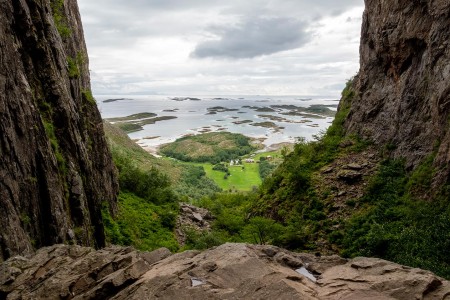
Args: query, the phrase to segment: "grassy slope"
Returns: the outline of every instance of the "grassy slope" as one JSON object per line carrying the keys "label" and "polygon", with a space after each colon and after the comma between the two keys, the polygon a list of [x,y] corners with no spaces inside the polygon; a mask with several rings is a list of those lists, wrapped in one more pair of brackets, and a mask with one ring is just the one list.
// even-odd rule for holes
{"label": "grassy slope", "polygon": [[133,159],[138,166],[145,170],[151,169],[153,167],[168,175],[172,182],[176,182],[179,180],[183,170],[182,166],[178,165],[171,161],[167,160],[162,160],[157,158],[145,151],[145,150],[130,139],[127,134],[115,126],[107,122],[104,122],[104,129],[110,146],[113,152],[118,151]]}
{"label": "grassy slope", "polygon": [[206,177],[204,171],[194,166],[186,166],[172,161],[157,159],[148,153],[135,143],[122,131],[109,123],[105,123],[104,128],[114,160],[119,172],[119,179],[120,191],[118,205],[118,214],[113,219],[105,206],[102,212],[106,236],[109,243],[121,245],[130,245],[142,250],[151,250],[161,247],[166,247],[173,251],[177,251],[179,246],[176,241],[174,233],[175,219],[179,211],[178,204],[179,200],[186,201],[211,195],[220,190],[211,180]]}
{"label": "grassy slope", "polygon": [[194,165],[189,166],[170,159],[163,159],[157,158],[146,151],[130,139],[127,134],[117,127],[107,122],[104,122],[104,130],[114,157],[127,157],[132,160],[134,164],[144,171],[149,171],[153,168],[168,176],[176,193],[184,198],[197,198],[205,196],[209,196],[221,190],[213,181],[202,175],[203,171],[194,168]]}
{"label": "grassy slope", "polygon": [[[108,242],[119,245],[133,246],[141,250],[153,250],[160,247],[166,247],[173,251],[178,250],[178,244],[173,233],[174,220],[177,212],[176,198],[169,183],[178,181],[182,173],[182,168],[174,166],[171,162],[163,161],[157,159],[148,153],[130,139],[122,130],[104,121],[104,130],[116,165],[119,171],[119,178],[120,192],[118,202],[119,211],[116,217],[112,218],[106,209],[102,210],[106,236]],[[137,196],[144,185],[148,187],[162,198],[170,198],[172,202],[164,203],[154,203],[154,199],[143,195]],[[150,174],[146,178],[144,174]],[[131,183],[126,184],[127,180]]]}

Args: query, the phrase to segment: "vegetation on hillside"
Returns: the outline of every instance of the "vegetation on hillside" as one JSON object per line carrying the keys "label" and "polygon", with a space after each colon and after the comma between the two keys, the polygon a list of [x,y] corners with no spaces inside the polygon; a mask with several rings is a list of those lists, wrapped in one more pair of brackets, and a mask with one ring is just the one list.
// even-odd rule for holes
{"label": "vegetation on hillside", "polygon": [[[333,212],[333,204],[316,191],[314,176],[325,166],[339,157],[364,150],[370,144],[355,137],[344,136],[343,124],[350,107],[353,93],[350,81],[343,93],[340,109],[333,124],[323,136],[310,143],[299,142],[292,153],[286,156],[285,161],[265,180],[257,193],[231,195],[219,195],[209,199],[204,199],[197,203],[210,209],[217,217],[211,233],[197,236],[190,242],[193,247],[204,247],[227,241],[239,241],[255,243],[270,243],[287,248],[305,251],[322,251],[323,242],[330,245],[342,255],[347,257],[364,256],[375,256],[414,267],[418,267],[430,270],[444,277],[450,278],[450,259],[448,255],[450,244],[450,211],[448,204],[450,187],[446,186],[437,198],[430,201],[422,201],[419,197],[431,189],[431,177],[433,173],[433,157],[429,157],[412,173],[407,171],[402,161],[390,159],[389,147],[380,152],[381,162],[376,173],[370,180],[363,197],[347,202],[351,212],[349,217],[330,218]],[[259,228],[270,228],[263,231],[263,238],[258,238]],[[264,232],[276,232],[276,235],[264,236]],[[340,147],[347,143],[349,147]]]}
{"label": "vegetation on hillside", "polygon": [[414,190],[419,184],[424,184],[431,188],[431,164],[432,160],[428,159],[411,174],[407,173],[403,161],[388,159],[382,162],[379,172],[372,180],[365,195],[361,200],[361,209],[348,222],[336,241],[343,249],[342,254],[346,256],[373,256],[380,257],[403,264],[430,270],[442,276],[450,278],[450,258],[448,254],[450,247],[450,209],[448,205],[449,193],[444,191],[439,197],[430,202],[416,198]]}
{"label": "vegetation on hillside", "polygon": [[51,4],[52,13],[55,24],[58,32],[63,39],[70,37],[72,33],[72,32],[68,23],[68,21],[65,15],[64,6],[64,0],[51,0],[50,4]]}
{"label": "vegetation on hillside", "polygon": [[204,207],[210,210],[216,218],[211,232],[205,232],[201,233],[193,231],[188,232],[187,246],[190,248],[200,249],[204,249],[222,244],[226,242],[242,242],[260,244],[279,244],[279,240],[282,239],[286,230],[282,225],[269,218],[258,216],[250,216],[252,204],[259,195],[254,192],[248,193],[223,193],[217,194],[212,197],[200,199],[194,202],[195,205]]}
{"label": "vegetation on hillside", "polygon": [[160,153],[179,160],[187,162],[208,162],[215,164],[233,159],[238,159],[240,156],[248,154],[256,149],[251,144],[249,138],[241,134],[237,134],[225,132],[212,132],[199,135],[182,137],[174,142],[163,146],[160,149]]}
{"label": "vegetation on hillside", "polygon": [[171,182],[171,186],[178,196],[186,201],[212,195],[221,190],[214,181],[207,177],[205,171],[200,167],[182,164],[170,160],[158,159],[150,154],[134,142],[121,130],[116,126],[105,121],[104,127],[108,142],[114,158],[116,160],[122,157],[130,159],[142,170],[149,171],[154,168],[162,173],[167,175]]}
{"label": "vegetation on hillside", "polygon": [[162,173],[157,168],[152,168],[144,170],[137,166],[135,161],[117,151],[113,151],[113,156],[114,162],[119,172],[119,181],[120,191],[118,205],[118,213],[115,219],[111,217],[106,207],[102,211],[104,221],[107,240],[111,243],[121,245],[131,245],[141,250],[152,250],[161,247],[166,247],[175,252],[178,248],[178,244],[173,233],[173,229],[175,225],[175,220],[178,213],[178,203],[179,199],[177,195],[173,190],[168,176]]}
{"label": "vegetation on hillside", "polygon": [[178,205],[179,201],[188,201],[192,198],[199,198],[212,195],[221,190],[213,181],[206,177],[203,169],[199,167],[182,165],[155,158],[129,139],[127,135],[115,126],[105,122],[104,126],[105,131],[113,157],[114,162],[118,170],[120,190],[117,215],[114,219],[109,213],[106,206],[102,211],[107,239],[110,243],[120,245],[131,245],[141,250],[151,250],[161,247],[166,247],[173,251],[177,251],[179,247],[174,235],[175,221],[179,211]]}
{"label": "vegetation on hillside", "polygon": [[[326,192],[318,190],[317,176],[333,162],[343,157],[364,151],[371,147],[371,143],[356,136],[345,136],[343,126],[354,96],[350,81],[343,92],[339,110],[333,123],[325,133],[309,144],[299,140],[292,153],[283,153],[284,161],[273,172],[271,162],[262,160],[259,165],[260,177],[266,177],[259,189],[244,193],[218,193],[194,194],[189,199],[195,204],[209,209],[216,218],[210,232],[188,232],[186,248],[204,249],[227,242],[269,243],[290,249],[319,252],[324,250],[324,245],[346,257],[373,256],[391,260],[398,263],[430,270],[450,279],[450,258],[447,253],[450,246],[450,209],[448,205],[450,188],[447,184],[434,200],[428,195],[425,202],[423,195],[430,190],[434,169],[433,162],[435,153],[429,156],[412,172],[407,170],[403,161],[391,159],[390,152],[393,148],[388,145],[379,152],[380,163],[364,188],[364,196],[346,201],[348,215],[335,215],[334,197],[328,197]],[[173,223],[172,214],[166,211],[176,211],[177,194],[170,189],[165,191],[165,179],[156,174],[152,180],[139,176],[141,180],[157,185],[157,190],[147,194],[146,190],[139,191],[139,182],[127,186],[123,181],[127,176],[122,169],[121,181],[124,191],[121,195],[121,202],[134,203],[130,194],[139,195],[150,205],[165,205],[164,210],[152,207],[156,231],[161,230],[161,234],[167,242],[166,230],[170,230]],[[216,172],[226,181],[223,176],[238,168],[218,163],[223,159],[206,146],[216,145],[211,136],[191,138],[185,145],[183,139],[168,152],[177,150],[181,153],[189,149],[202,141],[202,152],[184,160],[204,159],[209,152],[209,159],[217,165],[202,164],[189,172],[195,178],[201,178],[206,172]],[[135,225],[107,219],[107,229],[113,240],[126,241],[131,234],[127,230]],[[132,217],[134,223],[139,217]]]}
{"label": "vegetation on hillside", "polygon": [[269,162],[267,159],[261,159],[259,165],[259,174],[261,179],[264,180],[273,172],[277,165]]}

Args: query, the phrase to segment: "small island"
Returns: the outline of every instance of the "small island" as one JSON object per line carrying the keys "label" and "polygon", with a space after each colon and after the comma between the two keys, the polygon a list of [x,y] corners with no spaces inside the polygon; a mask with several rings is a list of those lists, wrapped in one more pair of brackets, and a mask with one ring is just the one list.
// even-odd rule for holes
{"label": "small island", "polygon": [[237,158],[240,156],[248,154],[257,149],[255,148],[257,147],[251,144],[251,139],[241,134],[238,134],[226,132],[211,132],[198,135],[194,135],[183,137],[172,143],[161,146],[159,150],[163,155],[187,162],[210,162],[215,164]]}
{"label": "small island", "polygon": [[155,124],[156,122],[161,121],[175,119],[178,117],[172,116],[158,116],[154,113],[144,112],[142,113],[134,114],[124,117],[108,118],[104,120],[114,124],[121,129],[127,133],[135,132],[138,131],[143,130],[143,126],[151,124]]}
{"label": "small island", "polygon": [[133,100],[134,99],[126,98],[116,98],[112,99],[108,99],[101,101],[104,103],[109,103],[119,101],[129,100]]}

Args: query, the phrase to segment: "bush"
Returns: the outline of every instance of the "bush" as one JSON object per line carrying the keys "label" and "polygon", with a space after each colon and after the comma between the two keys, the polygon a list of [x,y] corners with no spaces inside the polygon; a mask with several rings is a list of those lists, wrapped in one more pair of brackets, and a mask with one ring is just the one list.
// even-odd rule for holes
{"label": "bush", "polygon": [[186,228],[183,230],[186,235],[186,248],[191,249],[205,250],[206,249],[224,244],[227,241],[220,234],[219,232],[206,232],[208,231],[199,232],[194,229],[190,228]]}
{"label": "bush", "polygon": [[212,169],[217,171],[221,171],[227,173],[229,173],[229,169],[222,163],[217,163],[219,164],[215,164]]}
{"label": "bush", "polygon": [[[264,160],[260,160],[259,169],[259,174],[262,180],[263,180],[271,174],[276,167],[276,166],[270,163],[265,159]],[[262,156],[261,158],[263,158]]]}
{"label": "bush", "polygon": [[373,256],[391,260],[398,263],[430,270],[444,277],[450,278],[450,258],[447,253],[450,246],[450,210],[446,201],[428,202],[413,198],[410,189],[415,187],[414,182],[428,182],[428,172],[422,172],[429,167],[429,158],[411,174],[408,174],[405,170],[403,161],[393,160],[387,160],[382,163],[379,172],[372,180],[366,194],[363,199],[365,206],[360,213],[351,218],[344,231],[341,246],[343,250],[342,254],[349,257],[360,256]]}
{"label": "bush", "polygon": [[147,201],[157,204],[162,204],[172,202],[176,202],[177,198],[171,187],[169,178],[153,167],[149,171],[144,171],[135,166],[131,159],[124,156],[114,155],[116,165],[119,171],[119,184],[122,191],[130,192]]}
{"label": "bush", "polygon": [[204,197],[210,197],[216,193],[222,191],[220,187],[211,179],[207,177],[203,167],[199,166],[187,165],[183,165],[183,171],[181,175],[179,180],[174,184],[174,190],[179,197],[188,198],[182,201],[189,201],[193,199],[200,199]]}
{"label": "bush", "polygon": [[158,206],[134,195],[134,194],[120,192],[118,204],[119,208],[118,216],[115,220],[110,216],[106,205],[102,208],[102,213],[107,241],[113,244],[120,245],[133,246],[139,250],[150,251],[162,247],[166,247],[172,251],[177,251],[179,247],[174,235],[173,230],[178,209],[177,204],[167,204],[162,206]]}
{"label": "bush", "polygon": [[276,244],[276,242],[279,238],[284,229],[282,225],[275,222],[274,220],[262,217],[257,216],[250,219],[247,224],[242,230],[242,234],[247,240],[252,242],[256,244]]}

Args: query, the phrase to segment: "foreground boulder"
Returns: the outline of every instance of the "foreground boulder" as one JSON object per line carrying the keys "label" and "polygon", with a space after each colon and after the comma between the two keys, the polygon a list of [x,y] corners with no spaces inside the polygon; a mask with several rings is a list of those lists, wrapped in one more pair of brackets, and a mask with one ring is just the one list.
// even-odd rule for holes
{"label": "foreground boulder", "polygon": [[111,247],[96,251],[91,248],[76,246],[58,245],[41,249],[31,258],[16,256],[0,265],[0,299],[263,299],[441,299],[450,299],[450,282],[436,276],[430,272],[406,267],[379,259],[369,258],[343,259],[337,256],[319,257],[309,254],[292,253],[276,247],[241,244],[226,244],[203,252],[189,251],[172,255],[168,250],[163,248],[152,252],[140,252],[131,248]]}

